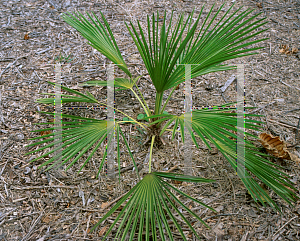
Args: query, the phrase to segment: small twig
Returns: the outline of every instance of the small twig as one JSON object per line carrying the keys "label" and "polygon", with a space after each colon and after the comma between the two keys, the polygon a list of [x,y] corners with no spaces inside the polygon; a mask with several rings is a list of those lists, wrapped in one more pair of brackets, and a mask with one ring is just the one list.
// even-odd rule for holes
{"label": "small twig", "polygon": [[285,85],[293,89],[296,89],[300,91],[300,89],[294,86],[292,86],[286,83],[279,79],[280,82]]}
{"label": "small twig", "polygon": [[[132,169],[134,166],[135,165],[131,165],[125,168],[122,168],[120,171],[120,173],[123,173],[127,171]],[[141,166],[141,163],[136,163],[137,165],[138,168],[140,164]],[[118,169],[116,169],[115,172],[118,172]]]}
{"label": "small twig", "polygon": [[225,172],[230,182],[232,187],[234,200],[236,199],[235,196],[235,190],[232,182],[227,172],[227,170],[225,170]]}
{"label": "small twig", "polygon": [[62,182],[56,178],[55,177],[54,175],[50,174],[50,176],[58,182],[64,185],[65,187],[65,183]]}
{"label": "small twig", "polygon": [[166,145],[166,143],[161,135],[160,137],[159,135],[160,140],[162,141],[163,145]]}
{"label": "small twig", "polygon": [[16,199],[12,201],[13,203],[22,201],[27,199],[28,198],[30,197],[23,197],[25,198]]}
{"label": "small twig", "polygon": [[4,125],[5,123],[2,112],[2,95],[0,90],[0,120]]}
{"label": "small twig", "polygon": [[24,241],[28,239],[31,234],[34,228],[38,223],[44,215],[44,211],[43,210],[40,214],[40,216],[36,219],[34,223],[31,227],[27,234],[25,235],[21,241]]}
{"label": "small twig", "polygon": [[268,120],[270,121],[277,124],[287,127],[297,129],[297,126],[290,123],[285,122],[281,121],[278,122],[274,120],[270,119]]}
{"label": "small twig", "polygon": [[81,219],[77,226],[72,232],[70,236],[73,236],[76,231],[78,231],[79,226],[80,226],[83,221],[83,219]]}
{"label": "small twig", "polygon": [[298,143],[297,140],[299,133],[299,132],[300,118],[299,118],[297,127],[295,135],[295,143]]}
{"label": "small twig", "polygon": [[208,219],[215,218],[213,217],[226,216],[239,215],[244,216],[244,215],[236,213],[231,213],[229,214],[220,214],[212,216],[202,219],[204,221]]}
{"label": "small twig", "polygon": [[227,100],[224,95],[222,91],[221,94],[221,95],[225,103],[227,103]]}
{"label": "small twig", "polygon": [[89,215],[87,223],[87,227],[84,235],[84,238],[86,238],[86,233],[87,235],[89,227],[91,216],[92,215]]}
{"label": "small twig", "polygon": [[[10,150],[13,143],[12,141],[11,143],[9,143],[5,149],[6,149],[2,156],[0,156],[0,162],[1,162],[3,157],[5,157],[3,156],[7,154],[6,153]],[[1,149],[0,154],[2,153],[3,149]]]}
{"label": "small twig", "polygon": [[77,209],[88,212],[99,212],[102,210],[98,209],[90,209],[77,207],[74,209]]}
{"label": "small twig", "polygon": [[7,215],[16,210],[16,208],[13,208],[13,209],[4,214],[3,213],[0,217],[0,220],[4,219]]}
{"label": "small twig", "polygon": [[109,207],[114,203],[121,199],[121,198],[127,194],[128,193],[125,193],[121,195],[121,196],[107,204],[103,209],[105,209]]}
{"label": "small twig", "polygon": [[30,55],[26,55],[26,56],[17,57],[14,61],[14,62],[8,64],[6,68],[0,73],[0,79],[2,75],[12,66],[16,63],[19,59],[28,57]]}
{"label": "small twig", "polygon": [[180,165],[176,164],[175,166],[171,168],[167,171],[165,172],[168,173],[172,171],[178,167]]}
{"label": "small twig", "polygon": [[49,48],[42,50],[38,52],[36,52],[36,54],[40,54],[48,51],[52,49],[52,47],[49,47]]}
{"label": "small twig", "polygon": [[[4,166],[0,172],[0,178],[8,162],[7,160]],[[0,153],[1,155],[1,150]]]}
{"label": "small twig", "polygon": [[[27,214],[20,216],[14,217],[7,220],[2,220],[5,221],[6,223],[10,222],[20,219],[24,218],[25,217],[31,216],[40,213],[38,212],[32,212],[34,213]],[[3,223],[0,223],[0,227],[1,225]],[[3,217],[0,218],[1,220],[2,218]],[[14,208],[13,211],[15,210]]]}
{"label": "small twig", "polygon": [[273,239],[282,229],[294,219],[298,217],[296,216],[292,218],[288,221],[276,232],[275,233],[272,237]]}
{"label": "small twig", "polygon": [[232,75],[220,89],[223,94],[229,86],[230,84],[231,86],[232,82],[236,80],[236,76],[234,75]]}
{"label": "small twig", "polygon": [[263,109],[268,106],[273,104],[277,102],[275,101],[272,102],[267,104],[261,107],[259,107],[255,109],[254,110],[249,112],[249,114],[251,114],[255,112]]}

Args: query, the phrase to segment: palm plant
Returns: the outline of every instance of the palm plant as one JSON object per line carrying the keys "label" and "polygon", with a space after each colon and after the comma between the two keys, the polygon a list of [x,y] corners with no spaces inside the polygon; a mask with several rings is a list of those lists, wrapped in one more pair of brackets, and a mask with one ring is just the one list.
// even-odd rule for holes
{"label": "palm plant", "polygon": [[[75,102],[97,103],[112,108],[128,119],[114,122],[109,120],[100,120],[64,114],[61,116],[74,121],[63,121],[62,142],[62,155],[55,155],[39,167],[48,166],[47,170],[55,165],[61,166],[70,161],[67,170],[86,153],[91,151],[88,157],[83,163],[79,171],[81,171],[102,143],[106,143],[106,147],[110,145],[113,135],[105,142],[107,135],[116,129],[119,176],[120,174],[120,156],[119,141],[123,139],[134,165],[139,178],[139,171],[121,127],[128,122],[138,126],[146,131],[150,135],[151,143],[149,166],[149,173],[132,189],[93,227],[92,231],[130,198],[105,235],[107,236],[121,217],[123,217],[117,233],[118,240],[124,240],[129,237],[132,241],[138,227],[138,240],[142,240],[142,233],[145,225],[146,231],[146,241],[150,236],[150,229],[152,238],[156,240],[158,231],[163,241],[167,235],[173,241],[172,234],[167,221],[167,217],[171,218],[185,241],[185,235],[173,215],[171,209],[179,215],[197,237],[200,238],[192,226],[178,209],[174,203],[181,206],[198,220],[204,223],[198,216],[181,202],[170,190],[174,190],[184,196],[208,208],[213,209],[169,184],[162,178],[190,182],[210,182],[214,181],[197,177],[169,173],[151,172],[151,156],[155,139],[157,135],[161,136],[168,131],[172,132],[172,139],[179,131],[184,142],[184,126],[186,125],[194,143],[198,148],[198,141],[203,141],[210,150],[212,145],[218,148],[234,169],[254,199],[265,205],[265,202],[275,209],[280,211],[279,207],[259,185],[257,179],[264,183],[289,204],[297,200],[297,196],[288,175],[281,171],[281,167],[276,165],[265,158],[267,155],[259,151],[251,140],[245,139],[245,156],[236,156],[236,141],[239,140],[237,124],[237,113],[232,113],[232,109],[205,109],[192,111],[192,121],[186,122],[183,115],[178,116],[164,111],[176,87],[185,81],[185,69],[184,64],[191,64],[191,78],[214,72],[234,69],[237,67],[221,64],[225,61],[255,54],[260,47],[253,47],[253,45],[267,39],[257,39],[258,35],[267,30],[260,28],[266,24],[265,18],[258,18],[259,14],[252,14],[254,10],[248,9],[241,12],[241,8],[232,12],[233,4],[219,20],[215,21],[224,7],[224,3],[213,16],[213,5],[200,27],[199,23],[204,7],[193,23],[194,10],[185,20],[182,13],[173,29],[172,24],[173,11],[168,26],[166,22],[166,12],[160,27],[158,23],[159,15],[152,14],[152,21],[147,17],[147,32],[144,32],[139,22],[137,29],[132,22],[125,24],[137,47],[156,91],[155,106],[152,111],[138,87],[137,83],[140,76],[133,77],[122,56],[109,25],[101,12],[102,23],[98,17],[93,13],[94,18],[87,13],[91,22],[80,13],[67,13],[62,15],[64,21],[76,29],[92,46],[120,68],[129,77],[114,79],[114,86],[120,90],[128,89],[135,95],[145,112],[143,119],[149,122],[142,122],[113,107],[99,101],[90,92],[82,93],[63,86],[61,88],[73,95],[62,95],[62,103]],[[39,139],[46,137],[52,137],[32,144],[31,146],[46,143],[47,145],[26,154],[37,152],[56,145],[55,140],[53,132],[47,136],[32,138]],[[245,128],[258,131],[262,122],[247,118],[255,115],[246,114]],[[107,81],[88,81],[84,85],[108,85]],[[54,104],[55,98],[45,98],[36,101],[45,104]],[[107,148],[100,163],[98,175],[101,171],[107,154]],[[35,161],[55,152],[56,148],[31,161]],[[171,89],[170,93],[165,103],[163,99],[164,93]],[[246,131],[245,136],[256,137]],[[245,170],[236,163],[244,163]],[[55,128],[48,128],[37,131],[53,130]],[[230,102],[223,107],[231,106]],[[54,113],[42,112],[47,114],[54,115]]]}

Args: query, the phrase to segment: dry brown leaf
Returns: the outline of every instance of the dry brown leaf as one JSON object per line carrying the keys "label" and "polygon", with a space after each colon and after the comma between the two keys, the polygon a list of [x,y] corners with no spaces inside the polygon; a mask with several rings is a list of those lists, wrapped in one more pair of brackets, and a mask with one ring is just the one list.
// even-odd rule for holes
{"label": "dry brown leaf", "polygon": [[294,54],[298,53],[298,48],[292,48],[292,53]]}
{"label": "dry brown leaf", "polygon": [[285,53],[286,50],[284,49],[280,49],[279,52],[281,53]]}
{"label": "dry brown leaf", "polygon": [[182,184],[182,181],[174,180],[171,181],[175,184]]}
{"label": "dry brown leaf", "polygon": [[289,49],[288,45],[281,45],[281,49],[278,51],[283,54],[288,54],[290,52]]}
{"label": "dry brown leaf", "polygon": [[[42,136],[46,135],[51,134],[51,130],[47,130],[49,131],[41,131],[40,134]],[[46,137],[46,139],[48,138],[50,137]]]}
{"label": "dry brown leaf", "polygon": [[266,149],[268,153],[274,156],[283,159],[292,160],[295,159],[291,157],[293,156],[287,149],[287,145],[284,141],[280,140],[280,137],[275,137],[271,134],[263,133],[259,135],[260,141],[262,144]]}
{"label": "dry brown leaf", "polygon": [[99,232],[99,236],[103,236],[106,231],[107,227],[109,226],[107,224],[106,226],[102,228]]}
{"label": "dry brown leaf", "polygon": [[28,40],[30,38],[27,32],[24,36],[24,40]]}
{"label": "dry brown leaf", "polygon": [[101,204],[101,208],[103,209],[107,207],[109,203],[107,202]]}
{"label": "dry brown leaf", "polygon": [[294,154],[290,153],[291,160],[297,163],[298,164],[300,164],[300,159]]}

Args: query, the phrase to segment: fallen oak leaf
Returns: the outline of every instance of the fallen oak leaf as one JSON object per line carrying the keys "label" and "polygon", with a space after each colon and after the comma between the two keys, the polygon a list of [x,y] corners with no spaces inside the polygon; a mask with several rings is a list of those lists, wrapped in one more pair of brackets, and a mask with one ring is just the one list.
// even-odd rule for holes
{"label": "fallen oak leaf", "polygon": [[299,162],[298,158],[293,154],[290,153],[287,149],[287,144],[283,141],[277,135],[276,137],[271,134],[263,133],[259,135],[260,140],[259,140],[266,149],[267,152],[272,155],[279,158],[288,160],[292,160],[296,162]]}

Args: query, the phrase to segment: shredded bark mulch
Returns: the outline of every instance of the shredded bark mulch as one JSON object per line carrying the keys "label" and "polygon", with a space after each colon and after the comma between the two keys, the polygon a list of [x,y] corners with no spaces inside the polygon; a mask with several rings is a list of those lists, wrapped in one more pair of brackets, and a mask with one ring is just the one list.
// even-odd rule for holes
{"label": "shredded bark mulch", "polygon": [[[65,86],[81,91],[88,89],[97,99],[105,101],[107,87],[82,87],[77,85],[89,80],[106,78],[107,59],[88,45],[86,40],[60,18],[60,13],[78,10],[82,13],[94,11],[100,17],[99,10],[101,10],[109,23],[126,62],[130,63],[129,67],[134,76],[143,75],[139,83],[141,92],[145,93],[145,99],[152,107],[155,90],[151,83],[139,54],[124,23],[132,20],[136,27],[138,19],[143,29],[147,26],[146,15],[157,11],[162,15],[166,10],[168,20],[173,9],[175,24],[180,12],[190,13],[195,8],[196,17],[205,2],[205,7],[200,24],[204,21],[213,3],[212,1],[92,1],[29,1],[14,1],[2,0],[0,4],[0,179],[0,240],[99,240],[114,220],[115,213],[94,232],[89,233],[90,228],[115,204],[117,200],[135,185],[138,181],[124,143],[121,144],[121,182],[107,178],[104,171],[98,179],[96,177],[104,148],[99,149],[91,160],[81,172],[77,173],[87,154],[64,174],[37,168],[48,158],[32,163],[28,163],[48,150],[25,156],[24,154],[35,149],[26,146],[34,142],[27,140],[40,134],[32,131],[41,128],[37,123],[50,121],[51,117],[36,112],[39,111],[53,111],[53,108],[33,102],[37,99],[46,97],[40,93],[54,93],[54,88],[46,82],[55,80],[54,65],[58,56],[70,56],[70,64],[62,67],[63,72],[62,81]],[[267,25],[268,30],[259,36],[270,39],[256,45],[265,47],[256,55],[227,63],[245,64],[245,94],[247,105],[259,107],[249,112],[263,115],[259,120],[265,121],[264,132],[277,136],[287,143],[287,150],[300,159],[300,132],[299,128],[300,112],[299,50],[300,24],[300,1],[256,1],[236,0],[234,9],[250,7],[254,9],[253,14],[259,13],[269,21]],[[216,214],[182,197],[182,201],[211,226],[209,230],[190,216],[189,219],[204,240],[300,240],[300,202],[295,203],[294,207],[288,205],[269,189],[268,191],[273,199],[281,209],[282,213],[277,212],[254,201],[225,159],[216,149],[210,152],[205,145],[201,143],[199,149],[193,148],[193,175],[217,180],[212,184],[198,184],[172,183],[186,193],[210,205],[219,212]],[[223,104],[237,100],[234,81],[223,93],[219,90],[236,71],[228,71],[206,75],[193,80],[193,105],[197,107]],[[171,170],[177,173],[183,173],[183,146],[178,135],[173,142],[170,135],[164,135],[165,145],[155,146],[153,156],[153,169],[159,171]],[[128,123],[123,127],[142,175],[147,171],[149,143],[145,143],[145,134]],[[116,92],[116,107],[135,117],[143,111],[130,91]],[[184,86],[182,83],[174,94],[166,110],[171,113],[181,114],[184,107]],[[290,175],[296,187],[299,191],[299,163],[292,160],[275,159]],[[62,113],[104,119],[107,112],[103,109],[71,109],[65,108]],[[190,240],[195,240],[194,235],[184,224],[182,228]],[[177,233],[175,225],[171,224],[176,240],[182,240]],[[115,77],[124,76],[120,70],[115,68]],[[217,1],[214,11],[221,5],[223,1]],[[232,3],[226,2],[223,14]],[[108,240],[113,240],[114,230]],[[86,106],[83,102],[78,106]],[[253,133],[258,136],[261,132]]]}

